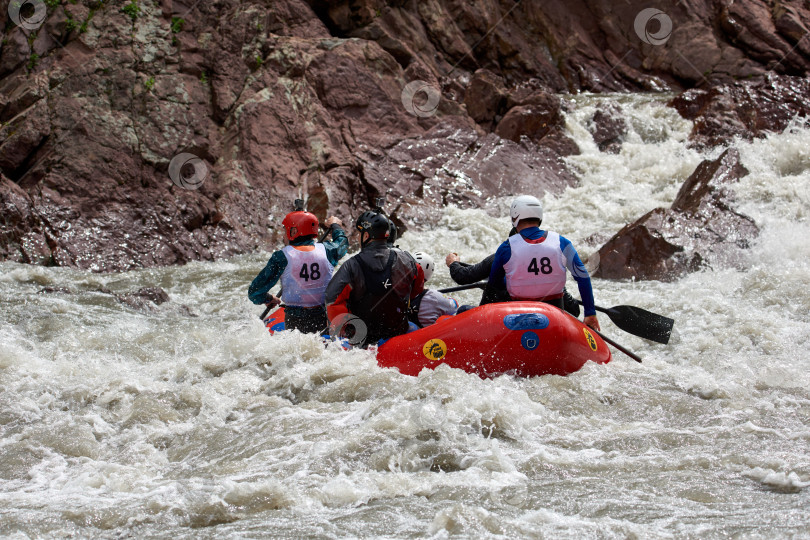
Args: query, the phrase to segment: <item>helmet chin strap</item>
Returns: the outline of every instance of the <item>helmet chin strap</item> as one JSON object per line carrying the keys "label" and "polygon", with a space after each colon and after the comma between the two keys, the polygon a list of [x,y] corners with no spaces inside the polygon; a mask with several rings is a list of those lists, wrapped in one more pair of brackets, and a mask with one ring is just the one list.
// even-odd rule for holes
{"label": "helmet chin strap", "polygon": [[[382,242],[386,242],[387,238],[372,238],[369,232],[363,232],[360,237],[361,249],[376,241]],[[365,235],[365,240],[363,239]]]}
{"label": "helmet chin strap", "polygon": [[370,235],[370,233],[366,232],[361,232],[360,237],[360,239],[361,249],[366,247],[371,240]]}

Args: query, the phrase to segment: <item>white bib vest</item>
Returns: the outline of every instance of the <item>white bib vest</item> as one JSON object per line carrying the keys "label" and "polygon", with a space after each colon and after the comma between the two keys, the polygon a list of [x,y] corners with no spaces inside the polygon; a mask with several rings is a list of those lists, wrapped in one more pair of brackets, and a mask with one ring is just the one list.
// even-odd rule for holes
{"label": "white bib vest", "polygon": [[290,306],[313,307],[324,305],[325,301],[325,291],[333,272],[333,267],[327,257],[324,245],[316,242],[314,251],[303,251],[289,245],[282,249],[288,263],[281,277],[284,302]]}
{"label": "white bib vest", "polygon": [[512,299],[538,299],[550,297],[562,294],[566,283],[566,273],[565,260],[560,245],[560,236],[556,233],[548,231],[546,238],[542,243],[534,244],[528,242],[519,234],[511,236],[509,240],[511,251],[511,256],[508,262],[504,264],[506,287]]}

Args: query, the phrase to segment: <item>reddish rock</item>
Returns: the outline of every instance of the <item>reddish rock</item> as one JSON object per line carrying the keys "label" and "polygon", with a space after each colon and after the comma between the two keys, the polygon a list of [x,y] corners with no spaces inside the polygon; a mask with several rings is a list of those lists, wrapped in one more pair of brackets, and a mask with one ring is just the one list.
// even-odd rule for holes
{"label": "reddish rock", "polygon": [[142,288],[134,292],[119,294],[113,294],[121,303],[133,308],[141,310],[153,310],[154,306],[158,306],[170,301],[170,297],[166,291],[160,288]]}
{"label": "reddish rock", "polygon": [[727,185],[748,174],[740,162],[738,149],[730,148],[716,160],[703,162],[683,185],[671,207],[656,209],[621,230],[599,250],[600,265],[595,275],[606,279],[673,280],[687,273],[708,267],[713,268],[738,264],[740,260],[740,249],[747,247],[758,234],[758,228],[751,218],[738,213],[731,207],[733,199]]}
{"label": "reddish rock", "polygon": [[0,49],[0,77],[4,77],[10,73],[23,67],[31,60],[31,47],[28,40],[28,37],[21,27],[16,27],[8,33],[3,36],[2,46]]}
{"label": "reddish rock", "polygon": [[575,141],[566,135],[564,128],[565,121],[562,111],[562,102],[557,95],[541,90],[533,89],[529,90],[526,86],[519,86],[509,97],[508,103],[511,107],[496,127],[495,133],[504,138],[519,143],[524,137],[562,157],[579,154],[579,149]]}
{"label": "reddish rock", "polygon": [[554,126],[538,143],[539,146],[546,148],[553,154],[561,157],[565,157],[574,155],[578,155],[582,152],[576,142],[570,137],[566,133],[562,126]]}
{"label": "reddish rock", "polygon": [[591,120],[590,129],[592,136],[600,151],[610,153],[616,154],[620,152],[623,141],[627,133],[628,128],[619,106],[615,104],[608,104],[599,108],[595,113]]}
{"label": "reddish rock", "polygon": [[705,147],[727,144],[736,136],[750,141],[755,137],[763,137],[769,133],[781,133],[795,117],[810,118],[810,82],[807,78],[767,76],[764,81],[737,83],[705,90],[695,89],[685,92],[669,102],[683,117],[695,122],[690,138],[694,146]]}
{"label": "reddish rock", "polygon": [[48,236],[46,227],[36,212],[31,200],[27,193],[14,183],[4,176],[0,175],[0,236],[4,241],[0,243],[0,260],[16,260],[21,262],[37,264],[50,264],[53,239]]}
{"label": "reddish rock", "polygon": [[[9,120],[0,130],[0,170],[15,180],[19,180],[23,176],[25,171],[34,164],[39,156],[41,147],[51,133],[51,128],[48,109],[46,100],[35,101],[27,110],[26,114],[20,114]],[[20,103],[13,98],[17,97],[24,102],[28,102],[24,95],[12,95],[12,100],[6,108],[15,109]]]}
{"label": "reddish rock", "polygon": [[521,137],[525,136],[534,141],[540,141],[552,128],[563,126],[564,120],[561,110],[561,101],[559,97],[547,92],[538,91],[520,101],[518,105],[510,109],[498,125],[496,131],[501,137],[519,142]]}
{"label": "reddish rock", "polygon": [[508,94],[503,79],[486,69],[476,71],[466,91],[464,99],[468,114],[478,123],[488,130],[490,129],[497,116],[502,112]]}
{"label": "reddish rock", "polygon": [[389,152],[365,156],[368,161],[364,164],[365,180],[378,193],[387,194],[395,201],[398,220],[410,226],[422,227],[435,225],[441,217],[441,208],[450,203],[466,207],[487,206],[487,199],[497,194],[536,193],[559,193],[576,182],[576,178],[567,170],[557,154],[528,140],[518,144],[491,134],[481,139],[472,126],[461,126],[450,123],[442,123],[417,138],[407,139],[392,147]]}
{"label": "reddish rock", "polygon": [[[503,4],[495,0],[483,0],[472,3],[460,0],[384,3],[377,0],[314,0],[310,2],[328,27],[341,35],[375,40],[405,67],[416,58],[442,72],[449,67],[470,73],[484,67],[504,77],[508,85],[519,84],[532,77],[553,91],[570,90],[610,91],[638,89],[657,91],[761,76],[769,69],[788,74],[806,73],[810,65],[809,45],[802,30],[810,25],[810,6],[798,1],[776,3],[760,0],[719,4],[711,0],[700,0],[687,4],[667,2],[616,2],[608,0]],[[647,8],[657,9],[671,22],[672,32],[660,42],[650,42],[646,33],[658,31],[656,20],[636,28],[637,17]]]}
{"label": "reddish rock", "polygon": [[[0,238],[0,257],[106,271],[222,257],[279,245],[278,221],[295,197],[308,197],[321,218],[332,212],[348,222],[378,194],[388,195],[400,223],[411,226],[430,224],[443,204],[486,205],[489,197],[559,189],[576,181],[559,158],[577,150],[565,134],[555,93],[569,91],[661,90],[760,77],[768,68],[780,73],[807,74],[807,41],[799,36],[810,20],[806,2],[736,2],[725,11],[709,0],[678,4],[654,2],[673,22],[672,36],[655,46],[634,31],[634,19],[650,2],[552,1],[542,3],[447,0],[384,2],[380,0],[224,0],[196,2],[138,2],[142,13],[133,21],[117,3],[84,1],[49,7],[47,21],[35,34],[4,24],[0,58],[0,162],[5,200],[14,199],[17,218],[7,220]],[[435,86],[441,97],[436,110],[420,117],[409,114],[401,99],[406,83],[418,80]],[[195,155],[208,173],[196,190],[182,189],[168,177],[171,159],[183,153]],[[87,30],[69,29],[68,15]],[[747,127],[750,119],[743,113],[736,121]],[[0,0],[3,16],[9,1]]]}

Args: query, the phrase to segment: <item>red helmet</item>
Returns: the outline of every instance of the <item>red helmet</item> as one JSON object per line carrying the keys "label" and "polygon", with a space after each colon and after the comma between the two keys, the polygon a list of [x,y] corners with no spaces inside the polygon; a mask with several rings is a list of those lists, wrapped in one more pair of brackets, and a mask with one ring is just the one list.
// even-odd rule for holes
{"label": "red helmet", "polygon": [[301,211],[297,211],[289,214],[285,217],[282,223],[286,230],[287,240],[292,241],[300,237],[313,235],[317,236],[319,227],[319,222],[316,216],[308,212]]}

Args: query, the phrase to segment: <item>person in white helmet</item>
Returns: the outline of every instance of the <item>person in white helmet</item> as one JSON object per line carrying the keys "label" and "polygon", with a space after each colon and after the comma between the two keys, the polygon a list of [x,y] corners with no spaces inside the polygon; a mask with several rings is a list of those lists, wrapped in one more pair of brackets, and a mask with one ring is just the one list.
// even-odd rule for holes
{"label": "person in white helmet", "polygon": [[[409,314],[409,320],[421,328],[433,324],[441,315],[454,315],[459,307],[458,303],[453,299],[445,296],[436,290],[424,288],[411,302],[411,306]],[[429,280],[435,268],[434,260],[429,254],[422,252],[414,252],[413,256],[417,263],[423,270],[425,283]]]}
{"label": "person in white helmet", "polygon": [[496,289],[506,289],[513,301],[526,300],[546,302],[563,309],[563,294],[567,276],[566,271],[570,272],[577,283],[584,309],[584,323],[596,331],[601,330],[596,315],[594,298],[590,277],[578,254],[570,241],[554,232],[540,229],[543,217],[543,206],[536,197],[523,195],[516,198],[510,207],[510,218],[518,233],[507,240],[497,250],[489,278],[489,284]]}

